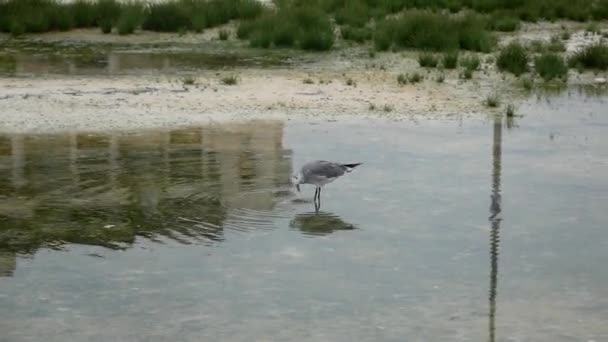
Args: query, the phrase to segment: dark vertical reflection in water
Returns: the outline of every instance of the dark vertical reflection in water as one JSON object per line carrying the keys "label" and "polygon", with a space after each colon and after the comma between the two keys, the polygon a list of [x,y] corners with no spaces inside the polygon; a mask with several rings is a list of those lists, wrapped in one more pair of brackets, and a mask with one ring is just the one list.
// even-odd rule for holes
{"label": "dark vertical reflection in water", "polygon": [[499,242],[499,233],[501,220],[500,216],[501,210],[501,196],[500,192],[501,176],[501,160],[502,128],[502,121],[500,116],[495,116],[493,128],[493,141],[492,158],[493,162],[492,169],[492,189],[489,221],[491,225],[490,238],[490,262],[491,266],[490,275],[489,306],[489,342],[495,342],[495,337],[496,301],[497,291],[498,264]]}

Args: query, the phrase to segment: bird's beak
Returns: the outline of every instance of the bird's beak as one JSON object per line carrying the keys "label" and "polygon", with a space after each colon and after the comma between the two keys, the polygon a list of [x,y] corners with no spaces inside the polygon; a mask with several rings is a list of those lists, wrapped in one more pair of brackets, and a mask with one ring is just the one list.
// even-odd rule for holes
{"label": "bird's beak", "polygon": [[296,184],[296,188],[299,193],[300,191],[300,185],[298,184]]}

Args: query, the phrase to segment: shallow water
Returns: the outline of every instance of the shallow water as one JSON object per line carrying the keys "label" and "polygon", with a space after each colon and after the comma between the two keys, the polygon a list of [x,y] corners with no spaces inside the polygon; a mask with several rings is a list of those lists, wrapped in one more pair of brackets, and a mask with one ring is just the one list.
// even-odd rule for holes
{"label": "shallow water", "polygon": [[93,45],[79,44],[33,43],[25,41],[10,41],[4,45],[0,44],[0,75],[8,76],[53,75],[108,75],[147,74],[161,72],[165,74],[185,74],[196,71],[205,70],[217,70],[225,68],[250,67],[268,67],[285,66],[294,61],[295,56],[290,56],[288,52],[281,51],[269,53],[250,51],[241,53],[237,52],[229,53],[225,47],[211,45],[206,48],[194,49],[190,45],[186,48],[180,48],[173,43],[169,47],[166,43],[141,46],[136,49],[108,44],[99,44]]}
{"label": "shallow water", "polygon": [[[506,121],[490,118],[391,122],[378,119],[342,122],[262,121],[158,131],[125,133],[45,135],[4,135],[0,142],[0,341],[162,341],[166,340],[197,341],[600,341],[608,339],[608,270],[608,214],[608,152],[606,99],[572,91],[556,96],[532,98],[518,110],[525,116]],[[314,189],[305,187],[300,195],[290,186],[290,174],[305,161],[318,158],[365,164],[323,189],[321,209],[317,214],[311,201]]]}

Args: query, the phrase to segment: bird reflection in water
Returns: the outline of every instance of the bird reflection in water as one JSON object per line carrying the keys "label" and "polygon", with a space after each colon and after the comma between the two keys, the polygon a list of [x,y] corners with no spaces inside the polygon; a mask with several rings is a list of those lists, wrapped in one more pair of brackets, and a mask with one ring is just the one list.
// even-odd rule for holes
{"label": "bird reflection in water", "polygon": [[355,225],[345,222],[338,216],[334,214],[326,212],[321,212],[317,210],[315,212],[311,212],[298,214],[292,219],[289,225],[291,229],[297,229],[305,235],[314,236],[323,236],[328,235],[336,231],[347,230],[352,230],[359,229]]}

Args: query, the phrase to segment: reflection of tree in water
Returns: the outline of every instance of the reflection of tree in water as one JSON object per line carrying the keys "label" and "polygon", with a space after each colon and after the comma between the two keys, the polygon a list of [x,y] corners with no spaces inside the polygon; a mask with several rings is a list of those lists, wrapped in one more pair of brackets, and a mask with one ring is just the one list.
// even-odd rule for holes
{"label": "reflection of tree in water", "polygon": [[313,212],[309,213],[297,214],[290,223],[291,228],[300,230],[304,235],[318,236],[327,235],[340,230],[350,230],[357,229],[357,227],[344,221],[338,216],[330,213],[322,212]]}
{"label": "reflection of tree in water", "polygon": [[[229,210],[222,204],[224,198],[237,194],[244,181],[250,187],[271,188],[276,178],[284,178],[287,183],[291,172],[291,162],[282,148],[282,123],[263,122],[223,127],[186,129],[172,132],[152,132],[134,135],[20,136],[24,150],[17,156],[10,144],[15,139],[0,137],[0,206],[0,252],[15,253],[33,253],[40,247],[58,248],[70,243],[102,246],[115,249],[128,248],[139,236],[160,241],[167,238],[183,243],[202,242],[209,243],[223,240],[223,226]],[[16,174],[26,181],[12,181]],[[23,158],[26,163],[14,163]],[[238,169],[244,165],[248,171]]]}

